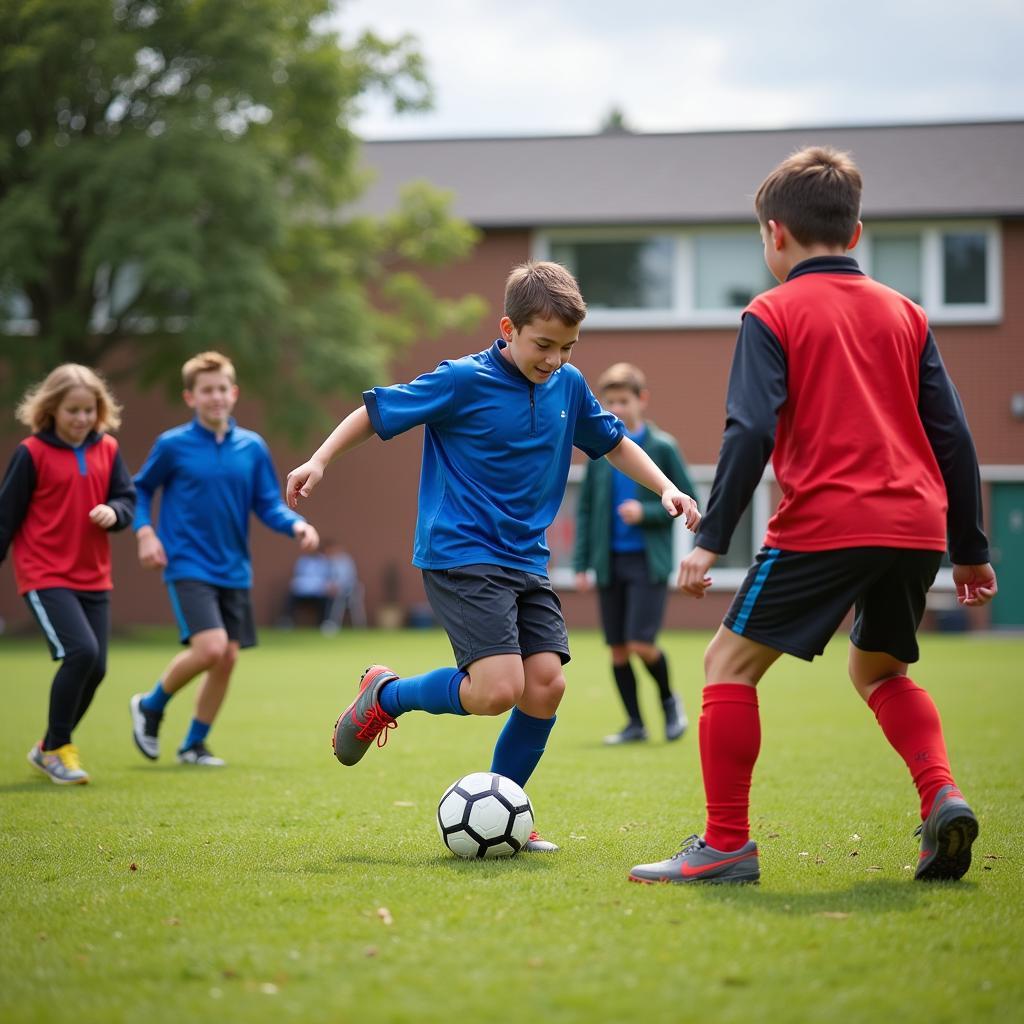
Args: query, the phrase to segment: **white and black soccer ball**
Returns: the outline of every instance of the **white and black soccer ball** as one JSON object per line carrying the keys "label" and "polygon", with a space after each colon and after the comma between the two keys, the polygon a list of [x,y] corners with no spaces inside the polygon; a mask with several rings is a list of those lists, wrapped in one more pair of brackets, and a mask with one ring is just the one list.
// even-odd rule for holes
{"label": "white and black soccer ball", "polygon": [[447,788],[438,805],[437,823],[442,842],[457,856],[470,859],[509,856],[516,854],[528,839],[533,829],[534,817],[531,802],[522,788],[510,779],[490,772],[478,772],[464,776]]}

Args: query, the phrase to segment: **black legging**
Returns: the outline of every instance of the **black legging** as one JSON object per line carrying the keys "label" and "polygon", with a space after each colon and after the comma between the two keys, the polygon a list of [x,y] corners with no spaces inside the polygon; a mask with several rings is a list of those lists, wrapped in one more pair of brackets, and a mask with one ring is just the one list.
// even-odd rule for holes
{"label": "black legging", "polygon": [[52,750],[71,742],[71,734],[85,714],[105,673],[110,620],[108,591],[81,591],[64,588],[48,588],[30,592],[24,596],[46,639],[54,659],[63,661],[51,685],[47,730],[43,742],[44,749]]}

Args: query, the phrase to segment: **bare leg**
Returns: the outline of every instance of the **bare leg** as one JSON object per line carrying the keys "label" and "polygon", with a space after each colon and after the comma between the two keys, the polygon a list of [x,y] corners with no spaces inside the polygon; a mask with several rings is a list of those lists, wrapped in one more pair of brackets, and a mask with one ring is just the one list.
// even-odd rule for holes
{"label": "bare leg", "polygon": [[212,725],[225,698],[231,675],[239,655],[239,643],[230,640],[222,657],[209,667],[197,693],[194,717],[204,723]]}
{"label": "bare leg", "polygon": [[195,633],[189,639],[189,646],[173,658],[162,676],[162,686],[166,693],[173,694],[182,688],[200,673],[209,669],[223,657],[228,647],[228,639],[225,629],[210,629]]}
{"label": "bare leg", "polygon": [[479,659],[468,666],[466,676],[462,681],[459,692],[460,700],[465,711],[472,715],[495,716],[503,714],[518,704],[523,695],[525,684],[524,661],[518,654],[500,654]]}

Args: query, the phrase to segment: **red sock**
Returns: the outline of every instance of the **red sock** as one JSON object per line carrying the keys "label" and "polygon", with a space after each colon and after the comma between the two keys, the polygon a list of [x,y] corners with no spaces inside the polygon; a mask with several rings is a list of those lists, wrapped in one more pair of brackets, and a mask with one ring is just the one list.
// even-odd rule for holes
{"label": "red sock", "polygon": [[906,676],[893,676],[875,689],[868,702],[886,738],[907,764],[921,799],[921,816],[923,820],[930,811],[936,795],[941,787],[955,784],[951,772],[938,711],[929,694]]}
{"label": "red sock", "polygon": [[699,743],[707,809],[707,818],[704,839],[715,850],[735,851],[749,840],[749,794],[753,769],[759,753],[761,736],[756,687],[735,683],[715,683],[704,687],[702,713],[699,723]]}

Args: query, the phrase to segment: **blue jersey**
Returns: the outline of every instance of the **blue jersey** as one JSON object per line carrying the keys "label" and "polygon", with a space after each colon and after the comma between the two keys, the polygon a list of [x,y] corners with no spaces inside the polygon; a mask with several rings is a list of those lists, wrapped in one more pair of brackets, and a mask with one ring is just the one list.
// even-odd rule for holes
{"label": "blue jersey", "polygon": [[195,420],[159,435],[135,481],[138,498],[134,529],[151,524],[151,501],[157,488],[163,487],[157,533],[165,549],[168,561],[164,580],[197,579],[222,587],[249,588],[253,580],[248,542],[250,512],[254,512],[269,528],[291,537],[296,522],[304,521],[284,504],[268,447],[260,434],[237,427],[232,419],[225,437],[218,443],[216,435]]}
{"label": "blue jersey", "polygon": [[374,388],[363,395],[373,428],[384,441],[422,423],[425,427],[413,564],[423,569],[446,569],[477,563],[495,564],[546,576],[549,555],[545,535],[562,502],[574,445],[594,460],[610,452],[621,440],[625,429],[619,419],[601,408],[578,369],[566,363],[542,384],[532,384],[501,352],[506,342],[499,340],[482,352],[442,364],[407,384]]}
{"label": "blue jersey", "polygon": [[[612,468],[612,500],[613,506],[611,519],[612,529],[611,550],[618,553],[641,552],[645,550],[646,544],[643,528],[638,525],[631,525],[624,523],[617,513],[618,506],[625,501],[638,499],[640,492],[640,486],[624,473]],[[642,447],[647,431],[645,424],[635,433],[627,431],[627,436]]]}

